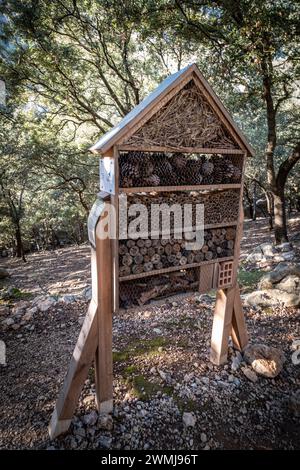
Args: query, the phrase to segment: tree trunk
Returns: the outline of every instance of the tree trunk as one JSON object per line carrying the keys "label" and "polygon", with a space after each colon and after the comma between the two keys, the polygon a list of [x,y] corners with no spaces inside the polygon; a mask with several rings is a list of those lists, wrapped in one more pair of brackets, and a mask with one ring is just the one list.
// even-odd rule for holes
{"label": "tree trunk", "polygon": [[18,258],[22,258],[25,263],[26,261],[26,257],[25,259],[23,244],[20,226],[18,223],[16,226],[15,234],[16,244],[16,253]]}
{"label": "tree trunk", "polygon": [[268,215],[269,229],[272,230],[273,230],[273,209],[272,196],[273,196],[270,192],[266,192],[267,209]]}
{"label": "tree trunk", "polygon": [[300,159],[300,142],[298,142],[294,148],[290,156],[285,160],[281,164],[278,171],[276,179],[276,185],[272,189],[274,200],[275,228],[275,236],[276,244],[279,244],[288,241],[287,228],[286,218],[285,201],[285,186],[289,173]]}
{"label": "tree trunk", "polygon": [[253,212],[252,217],[253,221],[256,221],[257,210],[256,203],[256,198],[257,200],[256,193],[256,182],[254,182],[253,189]]}
{"label": "tree trunk", "polygon": [[288,241],[287,231],[286,216],[285,203],[284,188],[282,188],[273,193],[274,201],[274,220],[275,224],[274,228],[275,240],[276,244],[280,244]]}

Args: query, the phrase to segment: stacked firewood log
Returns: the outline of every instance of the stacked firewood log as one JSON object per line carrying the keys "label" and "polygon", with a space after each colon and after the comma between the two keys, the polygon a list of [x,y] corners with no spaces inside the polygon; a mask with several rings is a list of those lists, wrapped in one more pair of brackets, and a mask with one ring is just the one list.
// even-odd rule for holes
{"label": "stacked firewood log", "polygon": [[204,243],[201,249],[191,250],[188,242],[182,239],[177,239],[173,237],[169,239],[144,239],[140,238],[136,240],[119,240],[119,277],[155,271],[174,266],[183,267],[190,264],[199,263],[217,258],[230,257],[234,255],[234,244],[236,232],[235,227],[229,227],[206,230],[204,232]]}
{"label": "stacked firewood log", "polygon": [[[204,204],[204,224],[213,224],[234,222],[238,219],[239,199],[239,190],[222,190],[210,192],[188,191],[152,193],[146,195],[136,194],[131,194],[127,196],[128,209],[133,204],[142,204],[147,207],[149,219],[149,231],[151,227],[151,204],[161,205],[166,203],[170,208],[175,204],[181,205],[182,215],[184,218],[184,204],[192,204],[192,223],[194,227],[196,223],[196,204]],[[182,218],[182,223],[185,221]],[[172,224],[170,229],[173,229]]]}
{"label": "stacked firewood log", "polygon": [[173,295],[180,292],[197,291],[199,286],[199,270],[193,268],[164,274],[160,276],[152,276],[138,280],[121,282],[119,286],[120,302],[120,307],[127,308],[136,305],[143,305],[153,299],[164,298],[162,297]]}
{"label": "stacked firewood log", "polygon": [[178,185],[206,185],[217,184],[240,183],[241,179],[241,160],[237,160],[236,156],[222,155],[206,156],[208,155],[197,155],[189,156],[182,154],[146,153],[142,152],[127,152],[120,155],[119,165],[120,169],[120,187],[126,188],[135,187],[175,186]]}

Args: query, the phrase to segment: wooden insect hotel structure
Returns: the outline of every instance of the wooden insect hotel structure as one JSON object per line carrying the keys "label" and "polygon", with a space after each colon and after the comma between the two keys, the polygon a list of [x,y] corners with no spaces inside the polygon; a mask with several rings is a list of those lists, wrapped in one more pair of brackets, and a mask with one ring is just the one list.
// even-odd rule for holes
{"label": "wooden insect hotel structure", "polygon": [[[200,72],[196,65],[192,64],[169,77],[115,127],[101,138],[90,150],[100,156],[101,194],[90,216],[90,238],[92,242],[92,263],[93,297],[75,349],[69,369],[49,427],[52,438],[68,429],[80,393],[91,363],[95,360],[96,398],[99,411],[110,412],[113,406],[112,367],[112,315],[122,308],[142,305],[154,299],[165,298],[181,292],[207,292],[213,289],[217,290],[211,345],[211,361],[220,364],[226,362],[229,335],[237,348],[242,350],[248,342],[237,279],[237,273],[243,222],[242,200],[245,159],[253,154],[253,150]],[[186,239],[175,236],[171,231],[169,238],[145,236],[125,239],[120,237],[117,222],[116,237],[101,239],[98,232],[102,220],[109,215],[109,203],[113,206],[119,223],[120,203],[126,194],[128,208],[138,203],[149,207],[153,204],[204,205],[204,237],[202,247],[186,250]]]}

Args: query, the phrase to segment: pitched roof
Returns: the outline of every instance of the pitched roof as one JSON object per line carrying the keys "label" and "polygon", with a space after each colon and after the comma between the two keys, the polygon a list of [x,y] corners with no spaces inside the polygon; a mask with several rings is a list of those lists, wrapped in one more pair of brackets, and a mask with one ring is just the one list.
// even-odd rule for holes
{"label": "pitched roof", "polygon": [[254,152],[247,140],[235,123],[233,119],[225,108],[208,83],[201,74],[196,64],[191,64],[169,76],[161,82],[159,86],[134,108],[115,126],[101,137],[90,149],[94,153],[106,153],[112,146],[118,142],[124,134],[129,126],[132,127],[132,125],[147,114],[159,101],[177,85],[189,75],[196,74],[202,85],[209,94],[223,115],[224,119],[228,122],[230,126],[239,138],[250,155],[254,155]]}

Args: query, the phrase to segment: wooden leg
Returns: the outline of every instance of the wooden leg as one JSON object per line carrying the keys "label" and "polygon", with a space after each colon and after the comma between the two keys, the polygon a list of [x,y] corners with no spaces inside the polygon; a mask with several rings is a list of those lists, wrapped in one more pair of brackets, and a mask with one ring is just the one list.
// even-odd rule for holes
{"label": "wooden leg", "polygon": [[220,365],[226,362],[228,351],[228,343],[229,335],[231,335],[234,345],[237,349],[242,350],[248,345],[248,336],[241,302],[239,286],[237,284],[230,288],[217,291],[217,295],[212,332],[211,349],[211,354],[210,359],[215,365]]}
{"label": "wooden leg", "polygon": [[48,428],[50,437],[52,439],[67,431],[69,427],[85,380],[88,374],[88,370],[93,360],[97,346],[97,304],[92,300],[90,303],[88,311],[78,338],[64,383]]}
{"label": "wooden leg", "polygon": [[220,365],[226,362],[228,353],[228,340],[231,329],[232,321],[233,309],[235,294],[235,286],[224,290],[221,289],[217,291],[217,295],[214,316],[212,332],[210,361],[217,365]]}
{"label": "wooden leg", "polygon": [[243,312],[239,286],[237,284],[236,291],[234,301],[233,313],[232,322],[232,328],[231,335],[234,345],[237,349],[241,351],[245,349],[248,343],[248,335]]}
{"label": "wooden leg", "polygon": [[96,395],[96,401],[99,412],[107,413],[112,411],[113,407],[113,374],[112,351],[112,329],[113,293],[112,255],[111,245],[112,241],[108,238],[104,240],[98,240],[96,232],[97,259],[99,260],[98,271],[98,305],[100,306],[98,314],[98,347],[95,358]]}

